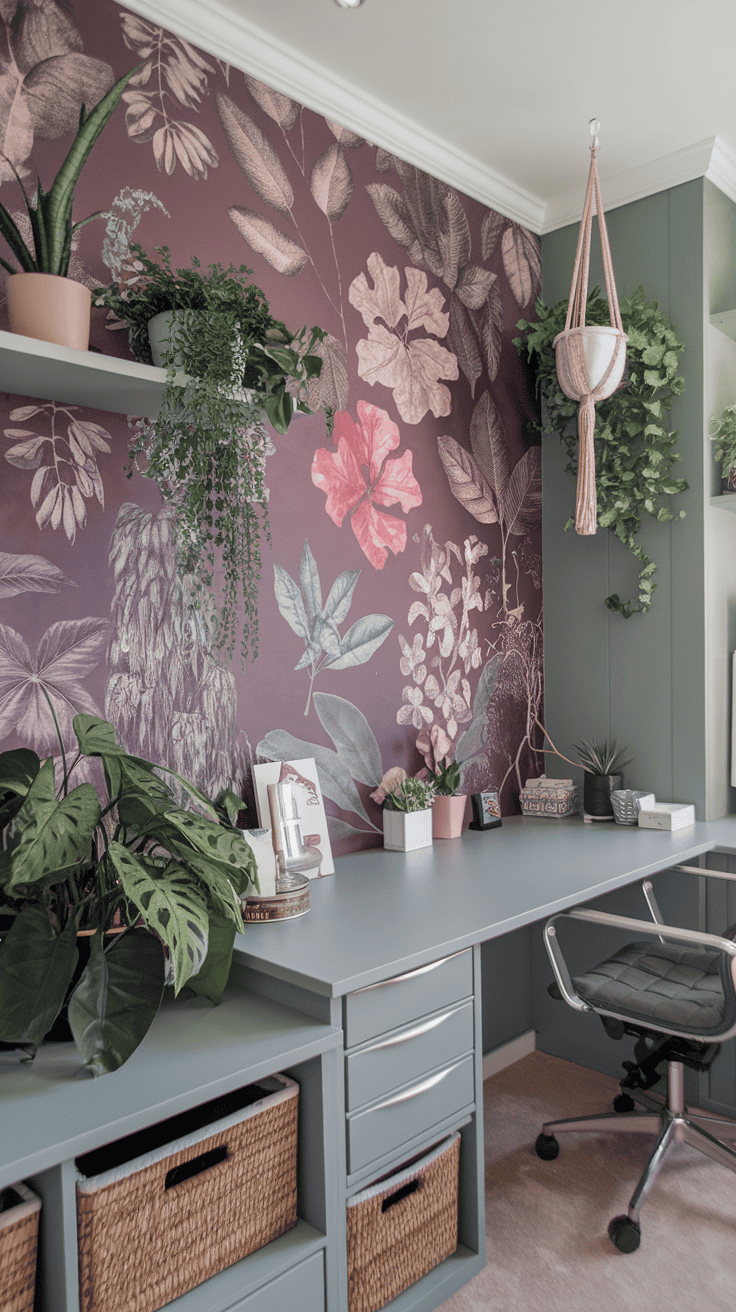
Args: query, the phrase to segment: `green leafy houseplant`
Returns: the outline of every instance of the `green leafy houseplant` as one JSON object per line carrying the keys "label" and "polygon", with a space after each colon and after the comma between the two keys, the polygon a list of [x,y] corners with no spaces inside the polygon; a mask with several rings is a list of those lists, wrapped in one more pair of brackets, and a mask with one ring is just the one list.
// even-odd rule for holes
{"label": "green leafy houseplant", "polygon": [[719,416],[713,416],[711,423],[712,431],[711,440],[716,443],[715,452],[715,458],[721,465],[723,483],[729,491],[736,491],[736,404],[724,409]]}
{"label": "green leafy houseplant", "polygon": [[[9,211],[0,202],[0,231],[23,272],[40,272],[66,277],[68,273],[73,234],[82,226],[99,216],[95,214],[72,224],[72,207],[75,189],[81,170],[101,132],[111,116],[127,83],[136,69],[128,72],[110,89],[88,115],[82,104],[77,135],[50,189],[45,192],[39,179],[32,204],[17,173],[13,168],[22,191],[32,231],[33,252],[28,247]],[[0,257],[0,264],[11,274],[18,272],[6,259]]]}
{"label": "green leafy houseplant", "polygon": [[[229,974],[235,932],[243,928],[239,898],[258,879],[253,854],[235,823],[241,801],[226,791],[214,806],[199,792],[180,778],[202,815],[179,805],[150,762],[129,755],[117,744],[111,725],[91,715],[77,715],[73,722],[79,750],[71,763],[61,750],[62,783],[57,784],[53,757],[41,762],[35,753],[24,748],[0,754],[0,819],[3,834],[0,879],[0,1039],[33,1054],[66,1003],[71,1031],[85,1067],[96,1076],[122,1066],[145,1036],[159,1008],[168,972],[177,996],[184,985],[218,1003]],[[88,782],[71,785],[75,769],[87,757],[101,760],[108,797],[101,806],[96,788]],[[89,961],[78,975],[80,933],[88,937]]]}
{"label": "green leafy houseplant", "polygon": [[437,796],[458,796],[460,787],[462,768],[459,762],[455,761],[450,762],[446,756],[443,760],[437,762],[437,767],[434,771],[428,768],[428,775],[434,783]]}
{"label": "green leafy houseplant", "polygon": [[[669,499],[688,488],[685,480],[673,477],[672,466],[681,458],[674,448],[679,434],[668,430],[666,420],[674,398],[682,392],[685,381],[679,373],[679,353],[684,349],[670,323],[655,301],[647,301],[642,286],[620,303],[623,327],[628,335],[626,371],[622,385],[609,399],[596,403],[595,451],[599,526],[612,531],[640,563],[638,599],[624,601],[615,593],[606,598],[606,606],[626,617],[649,610],[656,587],[652,579],[657,567],[636,540],[644,512],[662,523],[684,517],[685,511],[673,512]],[[536,322],[518,321],[523,334],[514,344],[537,364],[538,383],[545,406],[544,433],[557,433],[567,449],[567,472],[577,475],[577,434],[572,425],[577,413],[577,403],[564,396],[557,380],[553,339],[564,327],[567,309],[566,299],[549,308],[540,299],[536,304]],[[609,323],[608,303],[596,286],[587,298],[586,323],[592,326]],[[564,526],[567,531],[574,524],[571,517]]]}
{"label": "green leafy houseplant", "polygon": [[166,354],[167,376],[158,417],[142,421],[131,449],[131,460],[144,456],[146,475],[157,482],[163,496],[177,510],[179,571],[190,579],[195,600],[211,593],[216,566],[221,564],[223,576],[218,643],[231,656],[234,647],[239,610],[242,603],[241,657],[257,653],[257,602],[261,565],[261,534],[269,541],[264,475],[269,439],[261,419],[263,411],[279,433],[286,431],[296,409],[307,413],[306,384],[320,373],[322,362],[314,349],[325,334],[318,328],[293,334],[272,316],[262,292],[247,281],[251,270],[213,264],[204,270],[195,258],[191,268],[172,269],[169,248],[157,247],[160,263],[151,260],[138,244],[131,247],[140,276],[132,286],[97,289],[93,301],[128,324],[132,351],[143,363],[151,360],[147,323],[158,313],[173,310]]}
{"label": "green leafy houseplant", "polygon": [[615,775],[623,772],[624,767],[633,759],[625,757],[626,748],[618,748],[616,739],[611,740],[593,741],[582,740],[580,744],[576,744],[574,749],[578,754],[579,765],[586,771],[594,775],[605,776]]}
{"label": "green leafy houseplant", "polygon": [[410,812],[422,811],[431,808],[437,789],[432,781],[408,777],[398,783],[386,794],[384,805],[386,809],[395,811]]}

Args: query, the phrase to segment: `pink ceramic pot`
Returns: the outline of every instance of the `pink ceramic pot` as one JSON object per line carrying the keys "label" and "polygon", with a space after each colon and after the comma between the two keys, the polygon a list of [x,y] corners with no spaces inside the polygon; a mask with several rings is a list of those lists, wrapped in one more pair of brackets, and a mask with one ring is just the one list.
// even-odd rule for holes
{"label": "pink ceramic pot", "polygon": [[467,796],[444,796],[440,795],[435,797],[432,807],[432,830],[434,839],[450,839],[460,837],[462,832]]}
{"label": "pink ceramic pot", "polygon": [[44,273],[22,272],[7,276],[7,297],[10,332],[86,351],[89,346],[91,295],[89,288],[72,279]]}

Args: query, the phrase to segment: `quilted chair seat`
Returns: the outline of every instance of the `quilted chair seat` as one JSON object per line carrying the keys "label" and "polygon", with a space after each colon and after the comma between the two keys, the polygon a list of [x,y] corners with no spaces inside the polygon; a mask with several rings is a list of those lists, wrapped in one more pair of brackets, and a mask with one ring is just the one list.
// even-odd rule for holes
{"label": "quilted chair seat", "polygon": [[[602,963],[572,981],[580,997],[596,1010],[613,1011],[656,1029],[662,1026],[668,1030],[702,1034],[704,1038],[724,1031],[736,1017],[726,1015],[728,991],[724,974],[728,969],[723,953],[714,950],[698,949],[673,943],[658,944],[639,942],[623,947]],[[728,1010],[736,1010],[731,1003]]]}

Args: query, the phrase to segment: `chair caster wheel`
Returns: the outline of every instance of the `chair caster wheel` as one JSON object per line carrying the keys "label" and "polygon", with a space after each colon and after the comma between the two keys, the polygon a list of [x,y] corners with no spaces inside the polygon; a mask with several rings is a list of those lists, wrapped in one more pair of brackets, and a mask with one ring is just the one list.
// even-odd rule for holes
{"label": "chair caster wheel", "polygon": [[634,1110],[636,1105],[634,1100],[627,1093],[621,1093],[614,1098],[612,1104],[614,1112],[618,1114],[628,1113]]}
{"label": "chair caster wheel", "polygon": [[612,1219],[608,1227],[608,1233],[612,1242],[619,1251],[627,1254],[636,1251],[640,1245],[641,1237],[641,1228],[626,1215],[621,1215]]}
{"label": "chair caster wheel", "polygon": [[540,1133],[535,1143],[535,1150],[537,1154],[542,1160],[549,1161],[553,1160],[559,1155],[559,1144],[554,1136]]}

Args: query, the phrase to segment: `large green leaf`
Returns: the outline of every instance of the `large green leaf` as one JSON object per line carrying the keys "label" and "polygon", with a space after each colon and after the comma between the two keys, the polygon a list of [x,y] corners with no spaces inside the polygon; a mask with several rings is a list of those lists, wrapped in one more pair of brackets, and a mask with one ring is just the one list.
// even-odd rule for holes
{"label": "large green leaf", "polygon": [[136,786],[159,796],[171,795],[170,791],[154,772],[159,770],[174,777],[198,802],[213,820],[217,821],[217,814],[209,799],[193,785],[167,766],[150,762],[143,758],[130,755],[116,742],[113,728],[108,722],[89,714],[80,714],[74,717],[73,726],[82,754],[89,756],[100,756],[103,760],[111,794],[115,797],[123,787]]}
{"label": "large green leaf", "polygon": [[58,802],[55,794],[53,761],[50,757],[43,765],[28,791],[16,820],[18,832],[12,846],[10,888],[31,884],[53,876],[56,882],[90,853],[93,835],[100,818],[100,804],[93,784],[82,783]]}
{"label": "large green leaf", "polygon": [[71,918],[60,934],[46,912],[38,907],[26,906],[18,915],[0,944],[0,1040],[25,1044],[35,1050],[59,1014],[77,961],[76,926]]}
{"label": "large green leaf", "polygon": [[21,808],[24,799],[40,768],[39,758],[34,751],[22,748],[0,754],[0,828],[4,828]]}
{"label": "large green leaf", "polygon": [[166,838],[166,849],[195,874],[209,895],[211,903],[231,920],[239,932],[244,932],[239,899],[251,886],[258,887],[254,858],[252,877],[248,870],[227,868],[194,850],[172,831]]}
{"label": "large green leaf", "polygon": [[193,972],[198,970],[207,953],[209,916],[204,898],[195,879],[177,861],[170,861],[164,867],[149,859],[136,856],[116,841],[111,841],[107,855],[119,878],[126,897],[136,906],[148,928],[159,935],[168,950],[174,969],[175,990],[177,994]]}
{"label": "large green leaf", "polygon": [[89,961],[69,1001],[69,1020],[75,1042],[87,1069],[96,1076],[115,1070],[127,1060],[145,1036],[159,1009],[164,989],[165,961],[160,941],[146,930],[137,928],[115,937],[111,944],[103,949],[103,935],[97,934],[92,937]]}
{"label": "large green leaf", "polygon": [[220,1000],[230,974],[235,933],[235,927],[230,920],[211,912],[209,928],[209,943],[207,955],[197,975],[189,978],[188,987],[196,994],[208,998],[215,1006]]}
{"label": "large green leaf", "polygon": [[230,829],[184,809],[175,809],[166,814],[166,828],[173,826],[187,841],[195,851],[232,873],[234,881],[239,878],[238,871],[251,871],[254,867],[253,853],[239,830]]}

